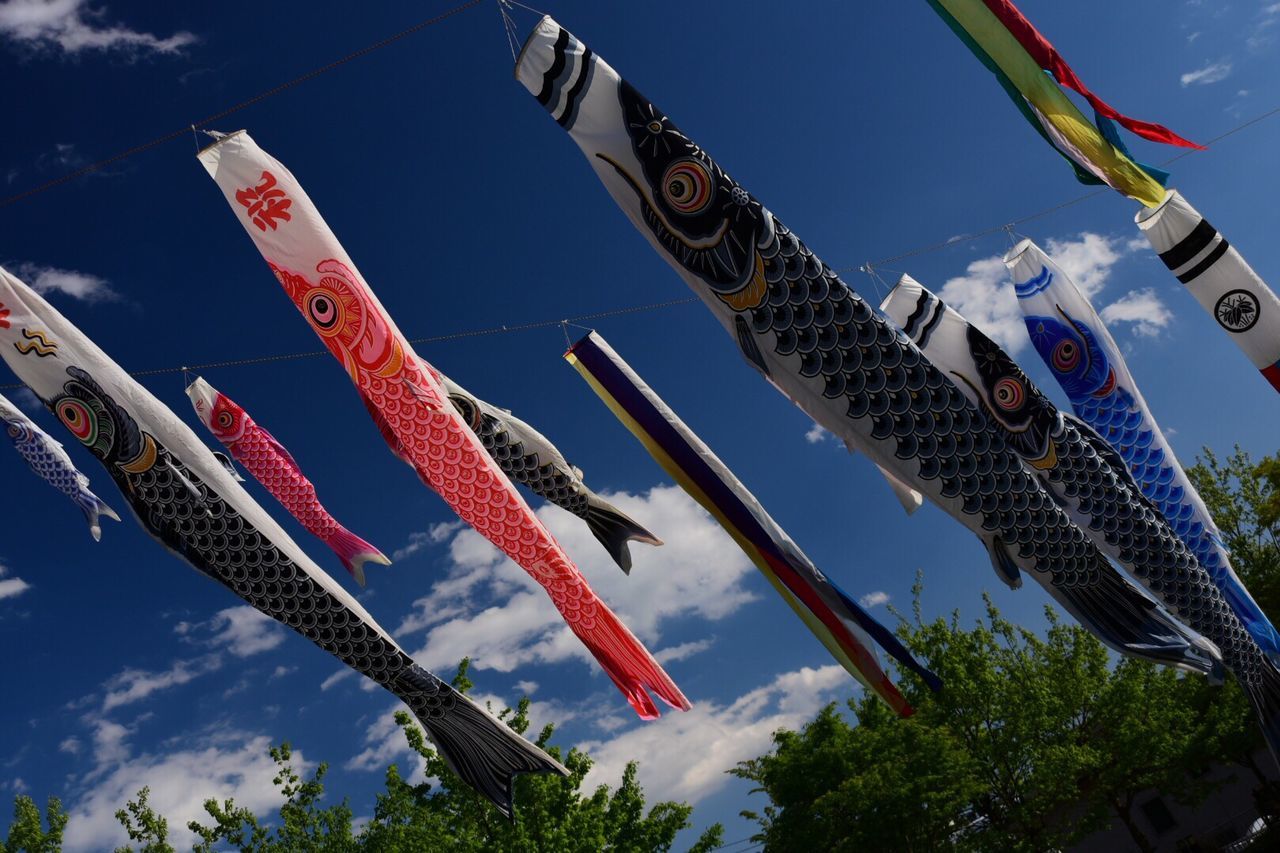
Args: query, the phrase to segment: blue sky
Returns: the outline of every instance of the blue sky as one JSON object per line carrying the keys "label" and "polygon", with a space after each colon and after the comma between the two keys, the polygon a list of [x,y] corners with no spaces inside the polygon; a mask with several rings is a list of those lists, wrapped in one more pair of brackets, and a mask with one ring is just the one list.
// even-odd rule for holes
{"label": "blue sky", "polygon": [[[537,425],[603,491],[669,543],[659,550],[635,546],[635,571],[624,579],[578,521],[552,506],[538,510],[598,590],[667,663],[696,709],[641,725],[606,680],[571,647],[546,596],[467,531],[385,446],[332,358],[204,372],[291,449],[340,521],[398,559],[391,568],[371,567],[363,603],[425,664],[446,675],[464,653],[476,657],[477,692],[507,702],[528,691],[537,721],[561,720],[560,743],[587,745],[601,762],[593,782],[615,783],[627,758],[638,757],[651,796],[692,800],[698,825],[725,820],[729,841],[751,833],[736,812],[762,803],[721,771],[766,749],[772,729],[802,724],[823,702],[848,698],[855,689],[725,536],[689,503],[560,358],[564,338],[556,328],[422,345],[420,353],[473,392]],[[207,795],[232,796],[264,812],[274,806],[266,744],[289,738],[307,762],[330,761],[330,783],[367,816],[387,761],[408,761],[389,720],[395,705],[299,637],[256,619],[236,598],[157,547],[132,521],[108,525],[95,546],[75,509],[4,451],[0,549],[0,679],[0,793],[59,794],[73,811],[72,848],[112,847],[113,811],[145,783],[179,827]],[[740,2],[620,4],[562,0],[551,12],[648,95],[833,266],[841,269],[1009,221],[1081,194],[1067,166],[1043,146],[984,70],[922,2],[885,4]],[[416,337],[564,317],[688,296],[688,290],[616,210],[575,147],[517,82],[496,8],[489,3],[237,114],[216,129],[245,128],[298,176],[403,330]],[[145,4],[0,1],[0,104],[9,118],[0,152],[0,195],[15,193],[204,117],[434,13],[443,4]],[[33,282],[125,368],[141,370],[318,348],[182,138],[0,211],[0,262]],[[1013,593],[997,582],[975,537],[931,507],[908,519],[866,459],[851,457],[749,370],[711,316],[697,304],[599,321],[597,327],[737,473],[818,565],[854,593],[905,606],[916,570],[925,572],[924,612],[978,617],[984,590],[1014,619],[1038,625],[1047,596],[1034,584]],[[1188,464],[1200,446],[1273,452],[1277,397],[1139,239],[1132,202],[1109,193],[1021,226],[1108,306],[1138,382]],[[1204,140],[1280,103],[1280,5],[1263,2],[1024,2],[1020,4],[1091,86],[1121,110]],[[1176,164],[1173,181],[1273,283],[1280,279],[1274,196],[1280,120],[1270,119]],[[1062,400],[1019,330],[998,256],[1009,244],[1003,233],[890,264],[942,293],[1017,350],[1030,374]],[[249,488],[313,557],[346,582],[334,558],[251,483]],[[179,374],[146,378],[145,384],[196,427]],[[102,469],[78,447],[69,450],[109,503],[125,509]],[[845,280],[877,302],[879,284],[853,270]],[[1139,157],[1157,163],[1176,152],[1134,141]]]}

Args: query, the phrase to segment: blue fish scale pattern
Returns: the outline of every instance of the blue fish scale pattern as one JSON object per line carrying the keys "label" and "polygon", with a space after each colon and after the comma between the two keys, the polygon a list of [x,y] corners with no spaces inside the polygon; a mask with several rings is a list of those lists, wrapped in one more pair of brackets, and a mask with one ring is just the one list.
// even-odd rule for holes
{"label": "blue fish scale pattern", "polygon": [[78,471],[68,468],[64,462],[44,447],[38,436],[24,430],[25,437],[15,439],[15,446],[19,453],[33,470],[55,488],[79,503],[84,495],[84,479]]}
{"label": "blue fish scale pattern", "polygon": [[1089,528],[1102,534],[1108,544],[1119,550],[1119,558],[1178,618],[1220,647],[1225,665],[1249,688],[1258,686],[1267,663],[1260,649],[1209,576],[1192,553],[1151,505],[1100,455],[1074,422],[1066,419],[1058,446],[1058,462],[1046,472],[1048,481],[1060,487],[1063,495],[1089,519]]}
{"label": "blue fish scale pattern", "polygon": [[1173,484],[1177,473],[1166,461],[1163,449],[1154,445],[1152,431],[1143,428],[1143,415],[1131,394],[1120,387],[1102,397],[1086,396],[1070,399],[1078,415],[1108,441],[1119,452],[1142,489],[1143,493],[1155,503],[1180,538],[1190,546],[1201,565],[1214,576],[1215,582],[1226,577],[1226,569],[1215,540],[1194,517],[1194,507],[1187,502],[1183,487]]}
{"label": "blue fish scale pattern", "polygon": [[883,320],[782,224],[771,217],[775,238],[761,250],[768,293],[764,303],[750,310],[751,327],[758,332],[773,332],[779,356],[799,354],[801,375],[824,380],[826,398],[846,398],[848,418],[871,421],[873,439],[894,442],[896,458],[916,464],[920,479],[937,482],[936,493],[946,499],[961,499],[963,513],[979,517],[982,529],[997,534],[1061,587],[1082,587],[1099,583],[1101,555],[1080,529],[1071,524],[1058,506],[987,423],[986,417],[898,330]]}

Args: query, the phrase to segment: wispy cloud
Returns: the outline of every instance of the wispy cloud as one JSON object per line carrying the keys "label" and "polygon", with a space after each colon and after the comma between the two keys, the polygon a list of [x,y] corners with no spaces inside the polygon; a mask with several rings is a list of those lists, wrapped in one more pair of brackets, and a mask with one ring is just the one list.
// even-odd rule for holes
{"label": "wispy cloud", "polygon": [[464,526],[464,522],[460,521],[438,523],[433,525],[426,531],[417,531],[411,533],[407,544],[395,550],[391,557],[393,561],[399,561],[431,545],[443,542]]}
{"label": "wispy cloud", "polygon": [[669,663],[686,659],[710,648],[715,643],[711,638],[688,642],[665,648],[654,652],[654,658],[661,664],[665,665]]}
{"label": "wispy cloud", "polygon": [[883,591],[873,591],[860,597],[859,602],[863,608],[870,608],[886,604],[890,601],[891,596],[887,593]]}
{"label": "wispy cloud", "polygon": [[1103,308],[1099,314],[1105,322],[1110,324],[1123,323],[1132,323],[1134,334],[1144,337],[1156,337],[1167,328],[1174,316],[1152,287],[1138,290],[1132,290],[1118,300]]}
{"label": "wispy cloud", "polygon": [[32,588],[31,585],[19,577],[11,577],[8,568],[0,563],[0,600],[14,598],[24,593]]}
{"label": "wispy cloud", "polygon": [[811,444],[816,444],[821,442],[828,438],[832,437],[832,434],[822,426],[820,424],[814,423],[810,429],[805,434],[806,441]]}
{"label": "wispy cloud", "polygon": [[1215,62],[1209,62],[1197,69],[1184,73],[1180,77],[1181,86],[1185,87],[1196,85],[1207,85],[1219,82],[1226,79],[1231,73],[1233,66],[1229,60],[1225,59]]}
{"label": "wispy cloud", "polygon": [[99,276],[79,271],[28,263],[19,263],[13,269],[18,277],[26,281],[33,289],[42,294],[61,293],[83,301],[92,303],[117,299],[118,295],[110,286],[107,280]]}
{"label": "wispy cloud", "polygon": [[4,0],[0,5],[0,39],[27,48],[71,55],[89,52],[112,52],[131,57],[153,54],[169,55],[178,54],[198,40],[191,32],[181,31],[164,37],[108,22],[106,8],[91,8],[87,0]]}
{"label": "wispy cloud", "polygon": [[221,657],[215,654],[189,660],[177,660],[166,670],[156,671],[128,668],[120,672],[104,683],[105,693],[102,706],[104,712],[143,700],[155,693],[185,684],[201,676],[220,669],[222,664]]}

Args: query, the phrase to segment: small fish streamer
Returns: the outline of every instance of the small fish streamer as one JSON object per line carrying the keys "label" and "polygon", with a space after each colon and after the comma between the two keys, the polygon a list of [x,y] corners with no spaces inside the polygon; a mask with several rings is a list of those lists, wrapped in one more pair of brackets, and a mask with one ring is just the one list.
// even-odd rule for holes
{"label": "small fish streamer", "polygon": [[362,587],[366,584],[363,566],[367,562],[390,566],[390,560],[377,549],[339,524],[320,503],[314,487],[288,451],[270,433],[255,422],[239,405],[207,383],[203,378],[198,377],[187,387],[187,393],[200,420],[246,469],[309,531],[332,549],[346,569]]}
{"label": "small fish streamer", "polygon": [[513,482],[521,483],[540,496],[582,519],[624,573],[630,574],[632,562],[627,542],[636,541],[658,546],[663,542],[585,485],[581,470],[569,464],[559,450],[541,433],[506,410],[500,409],[476,397],[442,374],[440,379],[451,403],[480,439],[486,449]]}
{"label": "small fish streamer", "polygon": [[[62,445],[45,432],[8,399],[0,395],[0,420],[15,448],[32,470],[49,484],[69,498],[84,514],[94,540],[99,541],[101,537],[100,518],[104,516],[119,522],[119,516],[89,489],[89,479],[77,469]],[[35,341],[29,341],[30,346],[35,347]]]}
{"label": "small fish streamer", "polygon": [[285,167],[260,148],[245,131],[222,137],[198,156],[219,187],[233,211],[304,318],[346,370],[391,447],[463,519],[526,570],[546,590],[567,623],[643,719],[659,716],[648,689],[676,709],[689,709],[689,701],[641,643],[596,594],[449,401],[436,370],[418,357],[367,284],[300,184]]}
{"label": "small fish streamer", "polygon": [[934,690],[941,688],[939,679],[915,660],[908,650],[888,631],[819,570],[763,508],[758,500],[699,438],[598,334],[593,332],[571,347],[565,358],[662,467],[721,524],[830,653],[855,678],[904,717],[914,712],[876,660],[872,636],[904,667],[916,673]]}
{"label": "small fish streamer", "polygon": [[245,491],[178,416],[135,381],[89,339],[25,284],[0,268],[0,307],[9,311],[8,323],[0,324],[0,355],[82,445],[103,464],[144,528],[167,549],[268,616],[283,623],[395,695],[411,708],[442,756],[461,777],[505,814],[511,814],[515,775],[530,772],[568,773],[559,763],[437,677],[419,667],[356,600],[314,563]]}

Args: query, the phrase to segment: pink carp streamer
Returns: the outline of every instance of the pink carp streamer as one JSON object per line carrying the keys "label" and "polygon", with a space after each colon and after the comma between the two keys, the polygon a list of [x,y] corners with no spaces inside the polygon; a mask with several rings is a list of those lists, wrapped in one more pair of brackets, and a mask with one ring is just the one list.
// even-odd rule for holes
{"label": "pink carp streamer", "polygon": [[246,469],[310,532],[329,546],[361,587],[367,585],[363,565],[367,562],[389,566],[391,561],[376,548],[339,524],[320,502],[315,489],[291,455],[270,433],[255,422],[242,407],[198,376],[187,388],[187,393],[200,420]]}
{"label": "pink carp streamer", "polygon": [[245,131],[224,136],[198,156],[296,306],[348,373],[392,448],[463,519],[525,569],[547,591],[561,615],[643,719],[660,715],[649,690],[677,709],[689,709],[689,702],[644,646],[591,589],[577,568],[541,523],[448,400],[435,369],[416,355],[356,268],[299,183],[285,167],[260,148]]}

